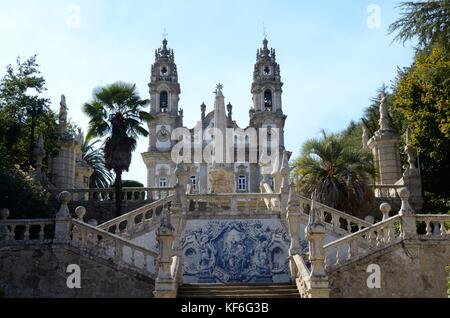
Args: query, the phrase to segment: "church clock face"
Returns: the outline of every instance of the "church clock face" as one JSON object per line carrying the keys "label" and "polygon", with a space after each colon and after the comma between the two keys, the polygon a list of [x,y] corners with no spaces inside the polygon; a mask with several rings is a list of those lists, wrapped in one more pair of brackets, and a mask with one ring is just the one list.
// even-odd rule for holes
{"label": "church clock face", "polygon": [[158,133],[157,132],[157,137],[158,141],[163,142],[164,142],[168,141],[170,137],[170,133],[169,132],[166,128],[165,126],[162,126]]}

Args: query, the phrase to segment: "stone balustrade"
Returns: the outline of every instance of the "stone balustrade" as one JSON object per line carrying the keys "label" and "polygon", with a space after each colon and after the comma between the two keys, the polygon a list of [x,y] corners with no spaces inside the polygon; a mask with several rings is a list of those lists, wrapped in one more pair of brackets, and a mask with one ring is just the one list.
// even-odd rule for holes
{"label": "stone balustrade", "polygon": [[376,198],[399,198],[398,194],[398,190],[404,187],[404,185],[400,185],[392,184],[381,185],[377,184],[378,185],[371,185],[374,191],[374,194]]}
{"label": "stone balustrade", "polygon": [[244,212],[250,212],[273,211],[279,206],[280,198],[280,194],[228,194],[206,195],[195,195],[187,195],[188,202],[190,202],[189,207],[189,211],[201,212],[208,211],[214,212],[221,211]]}
{"label": "stone balustrade", "polygon": [[426,234],[421,234],[418,232],[419,237],[424,238],[444,238],[450,236],[449,232],[446,228],[446,224],[450,227],[450,215],[441,215],[421,214],[416,216],[416,221],[425,223],[425,228]]}
{"label": "stone balustrade", "polygon": [[157,269],[156,261],[158,256],[157,252],[149,250],[128,240],[98,228],[82,222],[78,220],[72,220],[72,224],[70,236],[71,238],[70,244],[90,253],[94,253],[101,257],[112,257],[116,265],[125,266],[129,266],[148,276],[155,276]]}
{"label": "stone balustrade", "polygon": [[309,269],[307,264],[301,255],[295,254],[297,255],[290,256],[290,260],[291,268],[291,276],[293,280],[296,284],[301,297],[304,298],[308,298],[308,291],[311,290],[311,273]]}
{"label": "stone balustrade", "polygon": [[401,232],[395,229],[396,223],[400,225],[401,215],[396,215],[381,222],[361,230],[357,232],[332,242],[324,246],[326,258],[325,262],[327,270],[339,265],[359,259],[370,253],[394,244],[402,240]]}
{"label": "stone balustrade", "polygon": [[53,233],[55,221],[50,219],[34,219],[32,220],[2,220],[0,223],[0,244],[4,242],[9,245],[14,241],[20,244],[25,243],[48,243],[52,242],[53,238]]}
{"label": "stone balustrade", "polygon": [[[122,200],[132,202],[148,202],[162,199],[169,196],[174,194],[174,188],[122,188]],[[81,202],[95,201],[99,202],[106,201],[115,201],[115,189],[110,188],[108,189],[73,189],[63,190],[72,194],[74,201]]]}
{"label": "stone balustrade", "polygon": [[104,230],[110,233],[113,233],[119,236],[126,237],[130,237],[139,232],[143,231],[149,223],[157,224],[155,216],[157,216],[161,211],[164,206],[168,204],[173,200],[174,196],[172,195],[144,206],[100,225],[97,228]]}
{"label": "stone balustrade", "polygon": [[[338,234],[346,234],[359,231],[362,229],[372,226],[371,223],[358,218],[338,210],[317,202],[315,201],[314,206],[319,215],[320,218],[324,223],[327,228]],[[310,210],[311,203],[311,199],[301,196],[299,196],[300,206],[300,211],[303,213]]]}

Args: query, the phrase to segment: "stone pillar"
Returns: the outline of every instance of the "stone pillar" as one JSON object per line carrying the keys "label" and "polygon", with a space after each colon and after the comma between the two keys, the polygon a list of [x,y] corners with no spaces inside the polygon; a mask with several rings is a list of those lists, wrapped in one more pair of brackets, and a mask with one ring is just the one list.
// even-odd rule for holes
{"label": "stone pillar", "polygon": [[[0,237],[0,241],[7,241],[13,238],[14,237],[14,233],[11,233],[10,229],[9,229],[8,225],[3,225],[0,223]],[[0,221],[6,221],[8,218],[10,214],[10,213],[9,209],[3,208],[4,209],[0,209]]]}
{"label": "stone pillar", "polygon": [[173,249],[174,234],[175,230],[171,224],[169,212],[165,207],[161,214],[161,221],[160,226],[156,231],[156,238],[159,244],[158,271],[156,281],[154,294],[155,298],[176,298],[177,294],[177,285],[171,273],[171,268],[173,260]]}
{"label": "stone pillar", "polygon": [[56,215],[55,220],[55,230],[54,243],[67,243],[70,238],[70,234],[71,218],[69,210],[68,205],[71,200],[71,194],[68,192],[62,192],[59,196],[59,201],[61,204],[60,208]]}
{"label": "stone pillar", "polygon": [[410,191],[406,188],[402,188],[398,190],[398,194],[402,202],[401,207],[399,214],[401,217],[401,228],[403,239],[412,239],[417,238],[417,233],[416,218],[413,210],[409,202],[410,195]]}
{"label": "stone pillar", "polygon": [[397,183],[402,176],[401,161],[399,148],[401,143],[401,140],[397,133],[392,129],[389,119],[385,96],[383,96],[380,105],[380,128],[368,142],[367,146],[372,152],[374,156],[374,161],[377,174],[376,183],[382,185],[392,185]]}
{"label": "stone pillar", "polygon": [[325,259],[324,242],[326,234],[325,226],[317,215],[314,206],[314,198],[312,199],[311,209],[309,223],[305,230],[306,237],[309,242],[309,259],[311,263],[310,291],[308,289],[308,298],[329,298],[330,292],[328,277],[325,272]]}
{"label": "stone pillar", "polygon": [[[300,238],[301,212],[300,203],[293,189],[292,186],[289,193],[289,197],[287,205],[287,211],[286,216],[291,244],[290,242],[289,256],[300,255],[302,252],[300,244],[301,236]],[[292,276],[296,271],[296,266],[294,262],[291,257],[290,264],[290,271],[292,280],[295,281],[296,277]]]}

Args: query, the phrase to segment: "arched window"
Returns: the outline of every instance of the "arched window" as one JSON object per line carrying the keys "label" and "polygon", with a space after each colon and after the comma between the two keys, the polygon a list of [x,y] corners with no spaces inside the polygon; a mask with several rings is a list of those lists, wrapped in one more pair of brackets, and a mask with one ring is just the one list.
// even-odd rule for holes
{"label": "arched window", "polygon": [[166,91],[162,91],[160,94],[160,112],[164,113],[168,111],[168,93]]}
{"label": "arched window", "polygon": [[265,111],[272,111],[273,102],[272,93],[270,90],[266,90],[264,93],[264,105]]}

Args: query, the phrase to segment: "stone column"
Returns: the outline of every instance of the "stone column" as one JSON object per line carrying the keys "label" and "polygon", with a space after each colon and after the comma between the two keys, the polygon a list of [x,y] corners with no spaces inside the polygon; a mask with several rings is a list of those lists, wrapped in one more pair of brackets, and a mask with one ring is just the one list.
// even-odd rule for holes
{"label": "stone column", "polygon": [[171,272],[171,268],[173,260],[173,248],[174,234],[175,230],[171,224],[169,212],[165,207],[161,214],[161,221],[160,226],[156,231],[156,238],[159,244],[158,271],[156,281],[154,294],[155,298],[176,298],[177,292],[177,287],[176,282],[172,276]]}
{"label": "stone column", "polygon": [[59,201],[61,204],[60,208],[56,215],[55,220],[55,230],[54,243],[68,243],[70,238],[70,234],[71,218],[69,210],[68,205],[71,200],[71,193],[64,191],[59,196]]}
{"label": "stone column", "polygon": [[404,240],[417,238],[417,233],[416,218],[413,210],[409,202],[410,195],[410,191],[406,188],[402,188],[398,190],[398,194],[402,202],[401,207],[399,214],[401,217],[401,227],[402,235]]}
{"label": "stone column", "polygon": [[313,197],[310,214],[309,222],[305,230],[306,237],[309,242],[309,258],[311,265],[310,289],[308,291],[308,298],[329,298],[330,291],[328,277],[325,272],[325,259],[324,242],[326,234],[325,226],[317,215],[314,206],[314,197]]}

